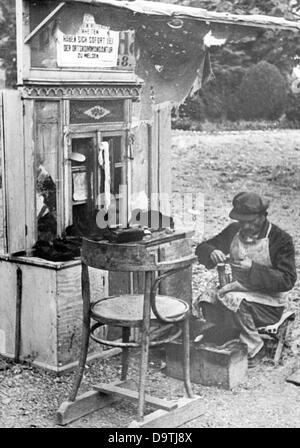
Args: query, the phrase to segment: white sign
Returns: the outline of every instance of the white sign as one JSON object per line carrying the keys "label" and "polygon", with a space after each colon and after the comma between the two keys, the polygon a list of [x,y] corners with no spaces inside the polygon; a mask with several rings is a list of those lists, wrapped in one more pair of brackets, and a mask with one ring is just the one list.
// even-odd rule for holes
{"label": "white sign", "polygon": [[57,62],[59,67],[95,67],[99,68],[116,67],[118,60],[119,38],[119,32],[113,31],[96,23],[93,15],[85,14],[82,25],[76,34],[65,34],[58,30],[57,33]]}

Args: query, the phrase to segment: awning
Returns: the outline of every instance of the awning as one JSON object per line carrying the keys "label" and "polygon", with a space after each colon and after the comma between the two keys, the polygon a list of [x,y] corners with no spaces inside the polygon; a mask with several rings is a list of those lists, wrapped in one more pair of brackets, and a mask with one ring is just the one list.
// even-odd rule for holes
{"label": "awning", "polygon": [[131,1],[123,0],[64,0],[70,3],[87,3],[93,5],[109,5],[118,8],[128,10],[136,14],[142,14],[172,18],[190,19],[214,23],[219,23],[241,25],[246,26],[279,29],[300,30],[300,23],[287,20],[283,18],[264,15],[237,15],[229,13],[221,12],[208,11],[204,9],[200,8],[184,6],[166,3],[138,0]]}
{"label": "awning", "polygon": [[[238,15],[208,11],[204,9],[157,2],[138,0],[131,1],[115,0],[66,0],[58,5],[52,14],[60,16],[59,27],[65,32],[73,27],[73,19],[77,14],[88,13],[93,15],[97,23],[109,26],[111,30],[135,30],[136,53],[137,61],[135,72],[144,82],[141,106],[139,117],[145,119],[150,118],[152,105],[166,102],[181,103],[191,90],[195,91],[202,87],[203,78],[210,72],[207,37],[216,44],[254,38],[265,29],[283,29],[297,32],[300,28],[300,23],[276,17],[271,17],[263,15]],[[68,11],[72,3],[74,7],[72,13]],[[37,30],[41,26],[37,24]]]}

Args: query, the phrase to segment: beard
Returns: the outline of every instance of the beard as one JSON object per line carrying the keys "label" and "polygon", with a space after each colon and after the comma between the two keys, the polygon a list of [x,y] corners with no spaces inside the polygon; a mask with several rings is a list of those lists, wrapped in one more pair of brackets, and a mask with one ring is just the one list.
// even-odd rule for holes
{"label": "beard", "polygon": [[258,238],[261,230],[263,226],[263,223],[256,223],[258,224],[253,224],[251,227],[245,228],[242,227],[239,232],[240,238],[245,242],[251,242],[249,243],[256,241]]}

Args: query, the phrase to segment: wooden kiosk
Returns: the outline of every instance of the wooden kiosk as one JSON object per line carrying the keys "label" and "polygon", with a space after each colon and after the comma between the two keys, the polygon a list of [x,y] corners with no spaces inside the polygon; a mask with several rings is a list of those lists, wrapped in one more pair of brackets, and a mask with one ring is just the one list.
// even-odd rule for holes
{"label": "wooden kiosk", "polygon": [[[1,96],[1,125],[3,175],[4,249],[0,257],[0,354],[12,358],[31,361],[35,365],[58,373],[75,366],[78,358],[81,331],[82,305],[80,277],[81,273],[80,259],[56,262],[33,256],[33,248],[39,237],[39,218],[42,214],[44,205],[40,185],[40,177],[50,178],[52,183],[51,208],[55,221],[51,223],[53,235],[59,237],[82,216],[94,219],[93,212],[113,203],[117,210],[122,201],[125,223],[133,206],[130,199],[135,194],[144,194],[155,210],[162,210],[164,206],[157,193],[171,194],[170,135],[170,105],[155,103],[155,82],[147,83],[138,73],[145,74],[148,69],[140,62],[143,58],[150,64],[145,54],[141,56],[136,37],[136,26],[140,19],[128,10],[118,10],[114,5],[98,2],[17,0],[18,90],[2,91]],[[96,270],[92,274],[92,291],[99,297],[133,287],[133,276],[110,274]],[[101,356],[109,356],[119,351],[115,349],[103,351],[98,346],[92,347],[89,359]],[[181,287],[182,295],[191,299],[191,271]],[[99,150],[103,146],[102,164],[99,163]],[[173,250],[169,244],[167,253]]]}

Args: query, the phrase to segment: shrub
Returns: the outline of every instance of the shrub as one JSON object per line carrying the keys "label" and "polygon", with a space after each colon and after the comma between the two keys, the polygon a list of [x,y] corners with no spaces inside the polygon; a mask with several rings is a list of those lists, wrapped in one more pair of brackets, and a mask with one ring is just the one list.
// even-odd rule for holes
{"label": "shrub", "polygon": [[178,117],[180,118],[172,118],[171,125],[172,129],[186,130],[190,130],[191,125],[191,121],[189,118],[185,117],[186,118],[182,118]]}
{"label": "shrub", "polygon": [[284,111],[287,94],[287,89],[286,82],[277,67],[267,62],[263,61],[249,68],[244,77],[241,84],[239,94],[242,117],[246,119],[260,119],[273,120],[279,118]]}
{"label": "shrub", "polygon": [[202,99],[199,95],[199,93],[191,97],[187,97],[187,98],[183,104],[179,106],[179,117],[182,118],[188,118],[192,120],[203,121],[205,118],[205,111],[204,113],[205,106]]}

